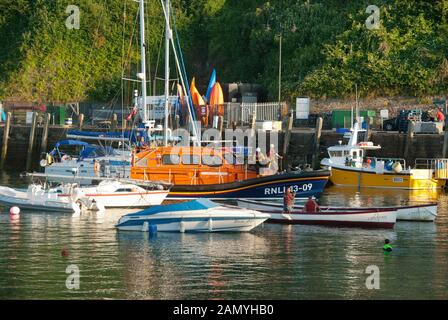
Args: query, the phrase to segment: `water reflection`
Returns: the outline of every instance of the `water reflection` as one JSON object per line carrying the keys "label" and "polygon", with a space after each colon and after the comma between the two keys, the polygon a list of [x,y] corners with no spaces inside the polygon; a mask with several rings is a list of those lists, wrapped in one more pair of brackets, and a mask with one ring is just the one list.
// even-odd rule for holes
{"label": "water reflection", "polygon": [[[393,230],[375,230],[313,226],[265,224],[248,233],[210,234],[194,234],[158,233],[154,238],[143,232],[117,232],[114,227],[120,216],[137,210],[108,210],[105,214],[87,213],[76,215],[41,212],[22,212],[18,220],[11,220],[8,214],[0,213],[0,298],[76,298],[198,299],[291,299],[328,298],[345,299],[448,298],[448,217],[448,196],[444,193],[393,191],[329,187],[321,199],[321,204],[363,206],[396,205],[437,199],[439,203],[439,215],[435,223],[398,222]],[[66,266],[75,263],[81,271],[81,288],[76,293],[65,288]],[[366,268],[370,265],[377,265],[381,273],[381,290],[369,290],[365,288]],[[392,254],[384,255],[382,248],[385,238],[390,239],[394,248]],[[1,174],[2,184],[16,183],[14,179]],[[63,248],[67,248],[67,256],[60,255]]]}

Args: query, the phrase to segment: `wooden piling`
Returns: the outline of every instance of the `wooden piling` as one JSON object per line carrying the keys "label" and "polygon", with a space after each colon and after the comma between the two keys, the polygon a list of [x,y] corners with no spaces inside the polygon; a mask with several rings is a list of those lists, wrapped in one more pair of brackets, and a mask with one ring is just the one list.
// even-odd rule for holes
{"label": "wooden piling", "polygon": [[11,116],[11,112],[9,112],[7,113],[6,122],[4,128],[3,137],[3,141],[1,154],[0,163],[0,167],[3,168],[7,155],[8,144],[10,128]]}
{"label": "wooden piling", "polygon": [[316,122],[316,126],[314,140],[314,149],[312,165],[314,169],[318,169],[319,167],[319,163],[320,143],[321,136],[323,123],[323,119],[322,117],[318,117]]}
{"label": "wooden piling", "polygon": [[80,113],[82,114],[79,114],[78,121],[78,129],[81,130],[82,130],[83,125],[84,121],[84,114]]}
{"label": "wooden piling", "polygon": [[414,121],[410,121],[408,127],[407,135],[405,140],[404,157],[407,162],[409,161],[410,150],[412,149],[412,145],[414,136],[415,128],[415,123]]}
{"label": "wooden piling", "polygon": [[288,119],[288,123],[286,129],[283,142],[282,157],[283,157],[282,162],[282,168],[287,168],[287,151],[288,151],[291,134],[291,130],[292,132],[294,118],[293,113],[291,113]]}
{"label": "wooden piling", "polygon": [[33,150],[35,137],[37,121],[37,112],[33,112],[32,122],[31,127],[29,138],[28,148],[27,153],[26,170],[28,171],[31,167]]}
{"label": "wooden piling", "polygon": [[50,113],[46,113],[45,115],[44,124],[42,135],[41,143],[41,147],[40,149],[41,153],[45,153],[47,150],[48,133],[50,121],[51,121],[51,115]]}
{"label": "wooden piling", "polygon": [[112,117],[111,125],[111,129],[112,131],[116,130],[117,125],[118,123],[118,119],[117,114],[114,113]]}

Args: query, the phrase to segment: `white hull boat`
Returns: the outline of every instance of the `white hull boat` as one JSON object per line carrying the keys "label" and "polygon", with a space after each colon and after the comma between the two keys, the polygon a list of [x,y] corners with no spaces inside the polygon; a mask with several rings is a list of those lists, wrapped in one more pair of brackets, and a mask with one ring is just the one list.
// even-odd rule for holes
{"label": "white hull boat", "polygon": [[[373,210],[354,211],[346,210],[324,210],[317,212],[304,212],[302,207],[294,207],[293,211],[289,214],[283,213],[283,207],[279,204],[274,204],[272,207],[265,203],[265,207],[258,206],[260,212],[269,213],[271,217],[269,220],[271,222],[291,224],[301,224],[320,225],[344,227],[378,228],[393,228],[395,224],[397,211],[393,209]],[[256,207],[256,201],[251,205],[246,202],[246,200],[238,201],[239,206],[245,206]]]}
{"label": "white hull boat", "polygon": [[[134,183],[129,182],[111,181],[106,180],[101,182],[97,186],[85,187],[77,187],[82,193],[84,195],[91,200],[102,203],[107,208],[130,208],[147,207],[161,204],[165,200],[170,190],[165,190],[163,186],[159,184],[150,185],[145,188]],[[70,197],[70,185],[57,188],[60,198],[66,198]]]}
{"label": "white hull boat", "polygon": [[22,209],[74,213],[79,213],[83,210],[103,211],[104,207],[99,203],[93,203],[84,197],[72,194],[72,197],[62,198],[58,197],[58,194],[53,192],[44,190],[40,185],[31,184],[28,188],[26,192],[7,187],[0,186],[0,203],[9,206],[17,206]]}
{"label": "white hull boat", "polygon": [[[320,207],[321,212],[340,211],[352,212],[361,211],[369,211],[396,210],[397,214],[397,220],[410,221],[434,221],[437,216],[437,203],[427,203],[429,204],[414,205],[391,207],[370,207],[366,208],[358,207]],[[238,199],[238,206],[246,208],[268,212],[277,211],[283,211],[283,205],[280,203],[260,201],[256,201],[247,199]],[[294,205],[294,211],[303,211],[303,205]]]}
{"label": "white hull boat", "polygon": [[121,217],[116,226],[116,229],[128,231],[149,231],[152,225],[157,231],[166,232],[223,232],[221,231],[232,232],[249,231],[262,223],[270,217],[270,215],[251,210],[228,206],[222,206],[206,199],[199,199],[193,201],[154,207],[135,213],[129,214]]}

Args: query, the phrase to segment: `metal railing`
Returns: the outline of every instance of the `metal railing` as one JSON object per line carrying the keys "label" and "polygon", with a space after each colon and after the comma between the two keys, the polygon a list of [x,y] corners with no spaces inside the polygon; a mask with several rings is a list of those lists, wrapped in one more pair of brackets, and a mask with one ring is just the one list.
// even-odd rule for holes
{"label": "metal railing", "polygon": [[434,179],[448,180],[448,159],[442,158],[416,158],[415,161],[415,168],[418,169],[429,169],[434,170]]}
{"label": "metal railing", "polygon": [[227,127],[230,127],[233,122],[234,122],[240,125],[249,125],[253,116],[255,116],[257,120],[276,121],[281,120],[282,116],[288,114],[288,107],[286,102],[279,103],[277,102],[270,102],[266,103],[226,103],[222,105],[210,106],[209,119],[216,115],[224,115],[224,122],[227,123]]}

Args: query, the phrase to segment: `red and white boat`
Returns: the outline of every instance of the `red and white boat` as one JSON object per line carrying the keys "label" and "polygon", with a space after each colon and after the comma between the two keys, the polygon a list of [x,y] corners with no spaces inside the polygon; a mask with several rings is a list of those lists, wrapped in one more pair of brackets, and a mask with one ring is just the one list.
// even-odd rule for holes
{"label": "red and white boat", "polygon": [[[426,203],[428,204],[388,207],[370,207],[366,208],[360,207],[320,207],[321,213],[336,212],[357,212],[374,211],[395,210],[397,214],[396,220],[413,221],[434,221],[437,216],[437,203]],[[283,203],[250,200],[246,199],[239,199],[238,204],[239,206],[255,210],[269,212],[274,212],[283,211]],[[294,205],[294,211],[303,211],[303,205]]]}
{"label": "red and white boat", "polygon": [[[277,223],[296,224],[325,225],[329,226],[348,227],[377,228],[393,228],[395,224],[397,211],[391,208],[378,210],[376,209],[366,209],[362,211],[338,210],[324,210],[317,212],[304,212],[302,207],[295,207],[290,214],[283,213],[282,205],[279,210],[277,203],[273,206],[262,208],[259,205],[257,211],[268,213],[272,216],[268,221]],[[238,205],[242,207],[253,208],[254,204],[250,205],[244,200],[238,200]]]}

